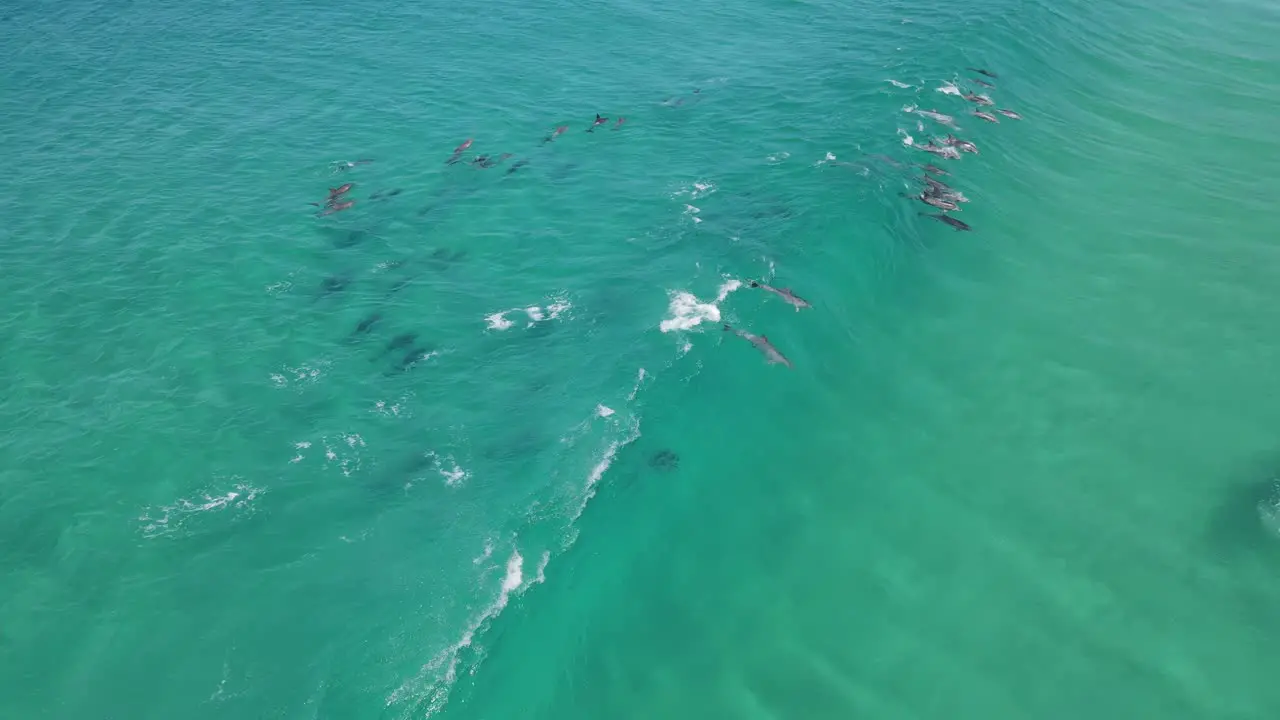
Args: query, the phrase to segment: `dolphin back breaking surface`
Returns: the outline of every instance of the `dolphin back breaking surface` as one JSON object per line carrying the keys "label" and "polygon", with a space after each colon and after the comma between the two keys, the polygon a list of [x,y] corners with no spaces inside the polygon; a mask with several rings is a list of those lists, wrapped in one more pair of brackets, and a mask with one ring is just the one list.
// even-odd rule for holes
{"label": "dolphin back breaking surface", "polygon": [[746,331],[735,328],[726,323],[723,327],[724,331],[731,332],[748,341],[762,353],[770,364],[782,364],[789,368],[793,367],[792,362],[773,346],[766,336],[758,336]]}

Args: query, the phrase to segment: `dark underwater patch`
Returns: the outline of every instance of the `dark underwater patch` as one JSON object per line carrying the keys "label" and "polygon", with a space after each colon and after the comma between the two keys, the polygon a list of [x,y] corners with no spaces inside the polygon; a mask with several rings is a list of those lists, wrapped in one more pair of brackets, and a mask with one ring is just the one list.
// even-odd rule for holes
{"label": "dark underwater patch", "polygon": [[652,454],[649,458],[648,463],[651,468],[661,472],[671,472],[678,469],[680,461],[679,455],[670,449],[662,449]]}

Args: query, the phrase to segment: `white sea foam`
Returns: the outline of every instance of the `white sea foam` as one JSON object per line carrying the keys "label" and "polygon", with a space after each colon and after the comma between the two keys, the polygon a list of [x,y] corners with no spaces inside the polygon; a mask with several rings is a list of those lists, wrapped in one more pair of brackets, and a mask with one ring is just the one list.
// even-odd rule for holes
{"label": "white sea foam", "polygon": [[778,164],[784,161],[790,157],[790,153],[783,151],[768,155],[766,159],[770,164]]}
{"label": "white sea foam", "polygon": [[944,82],[943,85],[935,89],[938,92],[950,95],[961,96],[962,94],[957,85],[953,82]]}
{"label": "white sea foam", "polygon": [[452,455],[442,455],[430,450],[426,455],[433,463],[436,470],[444,480],[446,486],[453,487],[461,486],[470,476],[470,472],[464,470]]}
{"label": "white sea foam", "polygon": [[144,537],[151,538],[169,535],[181,532],[198,516],[208,513],[220,514],[226,512],[238,516],[253,512],[252,502],[265,490],[238,481],[231,489],[225,492],[217,491],[213,492],[203,491],[190,498],[183,498],[163,506],[146,508],[138,519]]}
{"label": "white sea foam", "polygon": [[510,311],[502,311],[490,315],[485,318],[488,329],[501,331],[508,329],[515,324],[505,317],[505,313]]}
{"label": "white sea foam", "polygon": [[908,89],[914,87],[906,83],[901,82],[895,79],[887,79],[886,81],[899,88]]}
{"label": "white sea foam", "polygon": [[[444,709],[459,676],[464,673],[476,674],[485,657],[482,638],[515,596],[522,594],[533,586],[546,582],[553,549],[541,549],[536,567],[532,573],[525,573],[524,558],[518,545],[533,542],[516,537],[511,540],[511,553],[506,562],[496,597],[471,620],[455,642],[435,653],[414,677],[406,681],[386,698],[386,706],[399,705],[412,709],[413,716],[430,718]],[[575,495],[579,502],[571,517],[565,518],[558,512],[549,514],[556,504],[533,501],[528,517],[539,523],[555,517],[555,523],[566,522],[559,539],[561,549],[567,549],[577,536],[575,524],[596,492],[620,450],[640,437],[640,420],[621,405],[615,410],[600,403],[591,417],[575,427],[602,429],[607,433],[602,449]],[[497,567],[489,562],[495,554],[496,537],[488,537],[482,551],[472,562],[486,579]],[[649,374],[641,367],[627,401],[634,399]],[[525,550],[531,554],[538,551],[526,545]],[[732,290],[721,290],[720,299]],[[490,588],[492,580],[485,580],[485,585]]]}
{"label": "white sea foam", "polygon": [[665,333],[680,330],[690,330],[705,321],[718,322],[721,316],[718,307],[712,303],[703,303],[695,296],[687,292],[679,291],[671,294],[668,310],[669,316],[660,323],[660,330]]}
{"label": "white sea foam", "polygon": [[[390,706],[399,702],[408,695],[418,696],[420,690],[426,697],[427,705],[424,717],[430,718],[442,709],[457,678],[458,669],[463,651],[471,647],[476,637],[505,609],[513,593],[521,592],[529,586],[523,584],[523,559],[517,547],[513,549],[508,561],[499,593],[496,599],[473,620],[458,641],[437,653],[422,669],[416,677],[403,684],[387,698],[386,705]],[[538,577],[540,583],[544,564],[539,566]]]}
{"label": "white sea foam", "polygon": [[473,559],[473,564],[478,565],[486,561],[491,557],[494,550],[494,542],[492,538],[488,538],[485,542],[481,555]]}
{"label": "white sea foam", "polygon": [[318,381],[329,365],[328,361],[321,360],[296,366],[285,366],[279,372],[271,373],[270,378],[275,387],[282,388],[294,385],[312,384]]}
{"label": "white sea foam", "polygon": [[642,367],[638,371],[636,380],[632,390],[627,397],[627,401],[633,401],[636,397],[643,383],[647,376],[646,370]]}
{"label": "white sea foam", "polygon": [[[322,436],[319,441],[324,450],[323,454],[325,467],[336,466],[344,475],[349,476],[360,468],[362,451],[365,446],[365,440],[357,433],[346,433],[333,436]],[[309,452],[313,445],[312,441],[304,441],[294,442],[295,455],[290,459],[290,463],[300,463],[309,456]]]}
{"label": "white sea foam", "polygon": [[695,200],[705,197],[716,192],[718,188],[714,182],[700,180],[679,188],[670,195],[674,198],[687,198]]}
{"label": "white sea foam", "polygon": [[[412,413],[408,401],[412,397],[412,393],[406,393],[394,402],[379,400],[375,402],[371,411],[381,416],[397,418],[402,417],[412,417]],[[428,358],[439,354],[433,351],[424,355],[423,359]]]}
{"label": "white sea foam", "polygon": [[673,291],[670,295],[667,318],[661,321],[660,329],[663,333],[693,329],[705,321],[719,322],[721,317],[718,305],[732,292],[741,286],[741,281],[734,279],[727,279],[719,288],[717,296],[713,302],[705,303],[691,293],[684,291]]}
{"label": "white sea foam", "polygon": [[550,551],[546,551],[544,550],[537,568],[536,569],[535,578],[529,583],[531,585],[544,583],[546,579],[545,572],[550,560],[551,555]]}
{"label": "white sea foam", "polygon": [[504,310],[493,313],[485,317],[487,329],[501,331],[509,329],[515,325],[514,321],[507,318],[508,313],[523,312],[529,320],[525,327],[531,327],[539,322],[556,320],[573,308],[571,302],[561,296],[547,297],[548,302],[545,306],[531,305]]}
{"label": "white sea foam", "polygon": [[572,518],[575,522],[581,515],[597,491],[598,484],[613,463],[619,450],[633,442],[640,436],[640,427],[638,418],[632,417],[627,435],[620,439],[612,442],[607,446],[600,460],[594,465],[587,478],[584,489],[581,504]]}

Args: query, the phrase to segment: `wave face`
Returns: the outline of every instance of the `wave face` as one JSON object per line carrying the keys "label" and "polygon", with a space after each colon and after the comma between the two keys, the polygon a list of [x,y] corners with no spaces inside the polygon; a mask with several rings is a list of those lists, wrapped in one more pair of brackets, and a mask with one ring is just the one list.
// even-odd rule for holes
{"label": "wave face", "polygon": [[[1279,704],[1277,540],[1270,522],[1277,462],[1275,249],[1280,17],[1271,6],[1110,3],[528,3],[227,3],[195,7],[74,0],[48,7],[19,2],[0,12],[9,60],[0,70],[7,210],[0,232],[0,329],[7,389],[0,409],[0,694],[13,717],[244,718],[706,718],[711,717],[1270,718]],[[928,162],[945,171],[961,232],[920,201]],[[804,298],[800,310],[752,281]]]}

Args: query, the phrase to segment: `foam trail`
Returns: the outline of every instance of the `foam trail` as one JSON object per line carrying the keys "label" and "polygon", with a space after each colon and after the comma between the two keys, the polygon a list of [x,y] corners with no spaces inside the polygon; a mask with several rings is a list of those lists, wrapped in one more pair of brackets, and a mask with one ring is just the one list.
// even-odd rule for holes
{"label": "foam trail", "polygon": [[[475,619],[457,642],[438,653],[413,680],[407,682],[391,694],[385,703],[388,707],[401,701],[407,693],[414,693],[415,687],[425,674],[434,674],[444,669],[443,676],[426,686],[427,707],[424,717],[429,718],[441,710],[447,702],[450,691],[455,683],[462,652],[471,646],[476,637],[488,623],[498,616],[507,605],[512,594],[521,588],[523,580],[523,558],[517,549],[513,549],[512,554],[508,559],[499,597]],[[539,576],[545,568],[544,563],[539,566]]]}
{"label": "foam trail", "polygon": [[645,368],[640,368],[637,374],[637,378],[631,392],[627,397],[627,401],[633,401],[636,397],[647,375]]}

